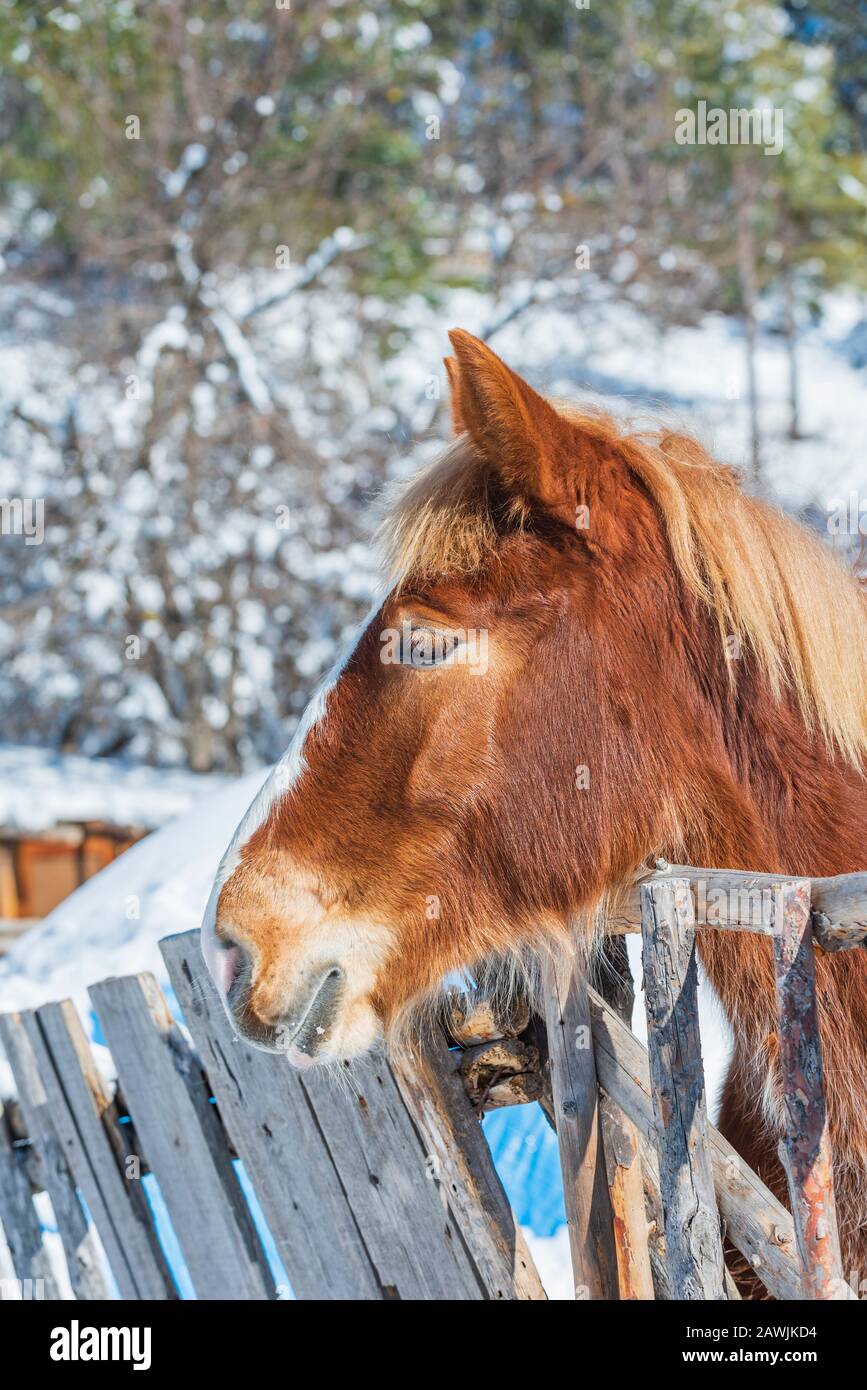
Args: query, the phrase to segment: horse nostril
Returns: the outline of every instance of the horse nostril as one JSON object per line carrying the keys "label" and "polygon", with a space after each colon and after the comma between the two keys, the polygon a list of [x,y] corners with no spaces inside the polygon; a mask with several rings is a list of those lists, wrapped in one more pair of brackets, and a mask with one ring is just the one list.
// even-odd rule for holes
{"label": "horse nostril", "polygon": [[236,977],[241,955],[239,946],[228,947],[223,960],[223,966],[226,989],[230,988]]}
{"label": "horse nostril", "polygon": [[228,996],[230,992],[236,984],[241,973],[247,957],[243,948],[235,942],[224,939],[219,941],[220,950],[217,960],[218,983],[224,994]]}

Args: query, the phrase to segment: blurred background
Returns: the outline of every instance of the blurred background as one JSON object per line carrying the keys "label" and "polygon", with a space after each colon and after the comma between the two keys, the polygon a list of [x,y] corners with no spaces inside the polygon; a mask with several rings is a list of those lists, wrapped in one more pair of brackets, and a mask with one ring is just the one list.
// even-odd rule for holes
{"label": "blurred background", "polygon": [[[72,992],[94,1032],[84,987],[106,973],[161,968],[157,938],[198,924],[221,850],[324,670],[369,603],[378,575],[371,517],[382,486],[437,453],[450,433],[442,357],[455,324],[481,335],[538,387],[632,415],[670,416],[862,565],[867,506],[864,452],[867,357],[867,0],[388,0],[0,0],[0,709],[0,1007],[22,1007]],[[485,1122],[515,1207],[538,1237],[565,1236],[554,1136],[525,1108]],[[677,143],[676,112],[707,107],[770,108],[784,113],[783,146]],[[706,1031],[709,1076],[719,1075],[726,1035]]]}
{"label": "blurred background", "polygon": [[[0,496],[44,499],[45,543],[4,535],[0,547],[0,685],[5,739],[97,756],[231,774],[273,760],[336,645],[366,606],[375,577],[368,507],[383,483],[440,447],[449,426],[441,359],[453,324],[479,333],[538,385],[567,394],[599,393],[616,408],[668,410],[790,505],[819,512],[863,478],[863,388],[867,349],[867,4],[854,0],[780,4],[702,0],[499,0],[280,1],[82,0],[61,4],[0,3],[3,262],[0,290]],[[769,106],[785,111],[785,147],[776,157],[755,146],[677,144],[674,112],[702,101],[723,108]]]}

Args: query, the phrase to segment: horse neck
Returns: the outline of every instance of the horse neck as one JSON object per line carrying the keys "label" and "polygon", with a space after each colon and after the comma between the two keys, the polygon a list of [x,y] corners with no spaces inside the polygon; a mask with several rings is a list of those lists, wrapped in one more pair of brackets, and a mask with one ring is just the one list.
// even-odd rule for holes
{"label": "horse neck", "polygon": [[[707,782],[687,826],[683,844],[673,847],[677,861],[704,866],[816,877],[863,870],[867,840],[867,778],[808,731],[794,708],[776,702],[760,684],[747,676],[736,703],[732,703],[724,733],[725,757],[710,758]],[[699,953],[707,973],[729,1017],[737,1041],[746,1055],[764,1054],[765,1041],[776,1029],[776,994],[771,952],[768,940],[741,933],[699,932]],[[816,968],[837,997],[841,1019],[863,1028],[866,1022],[867,993],[851,979],[849,965],[830,967],[820,953]]]}
{"label": "horse neck", "polygon": [[809,732],[793,709],[763,693],[755,705],[742,711],[735,738],[729,741],[729,761],[718,780],[689,850],[702,850],[704,864],[814,877],[863,870],[867,829],[867,777],[827,747],[820,736]]}

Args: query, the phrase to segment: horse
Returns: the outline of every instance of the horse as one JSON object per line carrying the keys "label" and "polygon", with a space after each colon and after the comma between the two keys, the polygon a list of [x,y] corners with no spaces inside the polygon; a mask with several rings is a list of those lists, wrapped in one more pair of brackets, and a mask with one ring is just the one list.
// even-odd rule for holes
{"label": "horse", "polygon": [[[241,823],[218,871],[203,927],[203,953],[237,1034],[255,1046],[284,1053],[297,1068],[338,1062],[401,1036],[402,1024],[440,990],[444,977],[491,959],[518,962],[561,951],[587,966],[609,903],[657,859],[797,876],[831,875],[864,869],[867,837],[867,600],[856,578],[819,536],[740,486],[739,475],[682,432],[618,423],[607,414],[544,398],[471,334],[454,330],[448,368],[456,436],[445,452],[392,498],[382,527],[386,578],[381,600],[301,721],[293,741]],[[771,943],[759,934],[699,933],[699,957],[730,1021],[733,1043],[718,1125],[747,1162],[784,1202],[787,1184],[776,1153],[784,1122]],[[844,1269],[867,1269],[867,954],[851,951],[816,958],[817,992]]]}

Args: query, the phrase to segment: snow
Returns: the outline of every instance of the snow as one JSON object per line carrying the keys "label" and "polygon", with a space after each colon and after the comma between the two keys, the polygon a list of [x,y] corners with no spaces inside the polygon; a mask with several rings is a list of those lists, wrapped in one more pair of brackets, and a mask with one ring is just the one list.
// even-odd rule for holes
{"label": "snow", "polygon": [[113,759],[92,759],[24,745],[0,744],[0,828],[39,831],[63,822],[103,821],[120,826],[155,828],[193,808],[203,798],[228,785],[227,779],[218,776],[193,774],[183,770],[160,769]]}
{"label": "snow", "polygon": [[211,313],[211,318],[224,343],[225,348],[235,362],[243,389],[251,403],[260,413],[268,413],[273,405],[268,387],[261,374],[255,353],[236,322],[225,310],[217,309]]}
{"label": "snow", "polygon": [[[115,724],[137,758],[173,764],[189,754],[190,741],[173,690],[188,696],[197,645],[215,695],[212,749],[216,766],[271,761],[280,751],[274,736],[279,716],[301,708],[305,686],[331,665],[335,641],[366,605],[374,585],[375,560],[358,504],[389,478],[405,474],[441,448],[449,429],[442,355],[449,351],[446,328],[456,324],[490,337],[497,351],[542,390],[694,431],[720,458],[744,465],[749,431],[742,324],[714,314],[691,326],[662,328],[625,295],[641,293],[640,285],[613,290],[590,269],[555,280],[517,280],[497,299],[468,288],[444,290],[440,304],[411,293],[400,306],[348,293],[345,255],[360,244],[356,230],[337,226],[299,266],[202,275],[188,266],[215,326],[214,361],[203,358],[190,313],[169,301],[115,373],[79,357],[70,332],[60,333],[71,305],[54,296],[0,280],[0,417],[7,425],[0,448],[0,492],[45,499],[47,544],[28,553],[30,592],[47,592],[45,608],[0,623],[3,687],[11,705],[8,737],[53,739],[62,712],[80,701],[79,736],[89,750],[112,745]],[[825,529],[834,504],[864,490],[864,467],[856,444],[862,432],[867,322],[859,296],[840,292],[822,302],[822,317],[799,338],[802,439],[788,440],[788,358],[779,328],[780,305],[764,305],[757,357],[764,478],[769,492]],[[185,411],[173,412],[154,384],[178,352],[200,373],[189,385],[189,411],[208,474],[192,506],[184,501],[195,469],[180,442]],[[227,448],[226,407],[237,388],[258,410],[256,432]],[[138,633],[158,650],[161,662],[136,666],[118,657],[121,634]],[[69,473],[62,448],[72,419],[83,442],[84,478]],[[480,247],[502,254],[505,222],[479,222]],[[234,722],[225,718],[232,668],[245,688],[234,692],[242,739],[232,748]],[[146,599],[144,582],[158,567],[167,592],[156,606]],[[242,600],[260,611],[260,629],[233,621]],[[173,602],[187,626],[169,642],[166,623]],[[110,706],[100,694],[99,674],[124,687]],[[187,233],[177,233],[178,263],[190,254]],[[160,563],[161,541],[172,537],[170,564]],[[226,570],[239,580],[219,596]],[[394,355],[378,359],[383,339]]]}
{"label": "snow", "polygon": [[523,1226],[523,1233],[549,1300],[560,1301],[574,1299],[573,1283],[567,1226],[563,1224],[552,1236],[539,1236],[529,1227]]}
{"label": "snow", "polygon": [[[661,329],[637,306],[616,298],[590,272],[558,285],[516,281],[498,301],[467,287],[448,292],[445,302],[433,307],[417,295],[387,313],[395,327],[406,330],[407,343],[382,367],[385,403],[411,421],[421,441],[413,452],[417,463],[430,443],[439,448],[447,421],[441,415],[430,439],[431,402],[425,391],[433,368],[451,351],[445,331],[455,325],[487,338],[503,358],[545,393],[599,405],[621,416],[636,416],[645,423],[660,419],[697,436],[719,459],[746,469],[749,431],[743,327],[738,319],[709,313],[697,325]],[[854,443],[863,428],[865,377],[858,345],[865,323],[863,302],[857,294],[841,291],[825,298],[819,322],[802,328],[798,348],[802,439],[787,438],[789,366],[784,339],[773,329],[777,306],[763,304],[756,361],[760,398],[763,487],[783,505],[796,512],[813,505],[826,510],[832,499],[864,486],[864,463]],[[268,314],[268,305],[284,305],[290,291],[284,270],[237,280],[230,292],[239,319],[263,314],[274,359],[287,364],[313,351],[324,383],[337,382],[347,400],[355,387],[347,366],[364,350],[364,327],[353,304],[331,289],[307,291],[305,306],[312,329],[304,336],[291,313]],[[374,430],[384,402],[363,399],[359,391],[354,429]],[[327,241],[296,277],[299,285],[314,277],[336,252],[336,237]],[[280,399],[304,434],[307,408],[288,381],[281,385]],[[490,330],[524,302],[531,306],[499,331]],[[375,322],[381,314],[375,299],[365,302],[364,319]],[[391,471],[406,471],[408,460],[394,449]],[[351,458],[351,440],[344,440],[335,457]]]}

